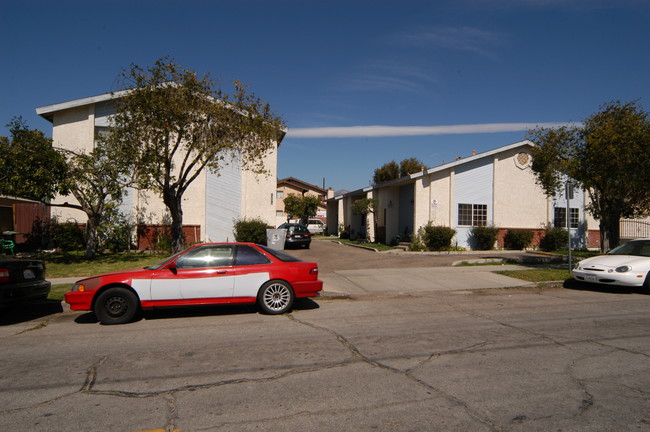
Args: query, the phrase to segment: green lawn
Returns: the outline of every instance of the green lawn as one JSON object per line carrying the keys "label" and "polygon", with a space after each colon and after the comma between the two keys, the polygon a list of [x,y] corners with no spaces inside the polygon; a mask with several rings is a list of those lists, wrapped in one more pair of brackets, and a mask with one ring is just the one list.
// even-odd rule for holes
{"label": "green lawn", "polygon": [[550,268],[538,268],[540,269],[500,271],[496,271],[495,273],[532,282],[563,281],[570,278],[571,274],[567,268],[562,269]]}
{"label": "green lawn", "polygon": [[103,273],[134,268],[139,268],[154,264],[167,257],[169,255],[142,253],[124,253],[101,255],[91,260],[85,259],[82,252],[72,252],[70,253],[42,254],[37,258],[44,260],[46,264],[46,277],[49,279],[53,278],[89,276]]}
{"label": "green lawn", "polygon": [[70,290],[73,285],[72,283],[70,284],[62,284],[52,285],[50,293],[48,297],[48,299],[52,300],[63,301],[64,297],[64,293]]}

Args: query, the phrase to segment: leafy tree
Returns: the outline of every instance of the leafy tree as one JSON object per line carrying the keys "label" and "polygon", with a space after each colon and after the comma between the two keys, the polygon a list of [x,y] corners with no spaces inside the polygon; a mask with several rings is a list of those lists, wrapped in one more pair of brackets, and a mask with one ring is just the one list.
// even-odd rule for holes
{"label": "leafy tree", "polygon": [[355,214],[359,214],[364,216],[368,214],[372,214],[375,231],[376,234],[378,222],[377,219],[377,215],[379,200],[375,198],[363,198],[355,201],[352,206],[352,210]]}
{"label": "leafy tree", "polygon": [[556,194],[569,177],[588,193],[591,201],[587,208],[599,222],[602,251],[608,250],[619,243],[619,219],[626,217],[633,217],[647,212],[650,202],[650,125],[646,112],[634,102],[624,103],[614,101],[602,105],[599,111],[586,119],[583,128],[575,126],[552,129],[539,128],[529,131],[529,138],[538,145],[532,149],[533,160],[532,167],[538,182],[549,196]]}
{"label": "leafy tree", "polygon": [[216,87],[209,75],[199,76],[193,71],[183,68],[167,58],[161,58],[148,68],[133,65],[119,76],[127,95],[116,100],[116,111],[110,135],[132,162],[137,187],[154,190],[160,195],[171,216],[172,251],[177,252],[183,248],[182,222],[183,218],[182,199],[188,187],[206,169],[214,173],[229,162],[261,174],[265,172],[264,155],[274,149],[282,133],[283,121],[272,113],[269,106],[248,92],[246,86],[238,82],[234,82],[234,94],[230,96]]}
{"label": "leafy tree", "polygon": [[60,150],[67,158],[69,178],[64,182],[79,204],[71,204],[67,202],[60,206],[81,210],[86,213],[86,258],[94,258],[100,245],[98,233],[105,211],[118,205],[121,201],[125,190],[127,168],[129,163],[114,153],[114,149],[104,142],[99,141],[92,152],[86,153],[69,150]]}
{"label": "leafy tree", "polygon": [[[52,206],[76,209],[85,212],[87,216],[85,240],[87,259],[96,256],[98,246],[97,230],[107,203],[112,202],[117,205],[121,200],[124,189],[124,174],[127,168],[121,160],[106,143],[99,141],[91,153],[80,153],[70,150],[52,148],[52,139],[45,137],[41,131],[29,129],[21,119],[17,118],[10,122],[11,140],[3,137],[0,141],[3,148],[2,172],[3,180],[0,184],[1,193],[37,200]],[[66,196],[72,195],[78,203],[53,204],[49,202],[57,193]]]}
{"label": "leafy tree", "polygon": [[423,162],[418,159],[413,157],[402,160],[400,163],[400,176],[403,177],[416,173],[423,171],[426,167]]}
{"label": "leafy tree", "polygon": [[306,225],[309,218],[315,216],[317,212],[319,204],[321,203],[321,199],[319,197],[312,195],[306,195],[302,196],[295,194],[289,194],[284,199],[285,213],[298,217],[302,224]]}
{"label": "leafy tree", "polygon": [[65,180],[68,176],[66,158],[52,147],[52,140],[46,137],[43,132],[35,129],[30,129],[21,117],[14,117],[8,125],[11,137],[0,136],[0,194],[31,199],[39,201],[46,201],[51,199],[57,194],[69,194]]}
{"label": "leafy tree", "polygon": [[384,164],[379,168],[375,169],[373,179],[373,183],[376,184],[382,183],[398,179],[421,171],[425,169],[424,163],[415,157],[412,157],[402,160],[399,164],[393,160]]}
{"label": "leafy tree", "polygon": [[398,164],[393,160],[383,165],[379,168],[375,169],[373,179],[373,184],[378,184],[386,182],[400,178],[400,168]]}

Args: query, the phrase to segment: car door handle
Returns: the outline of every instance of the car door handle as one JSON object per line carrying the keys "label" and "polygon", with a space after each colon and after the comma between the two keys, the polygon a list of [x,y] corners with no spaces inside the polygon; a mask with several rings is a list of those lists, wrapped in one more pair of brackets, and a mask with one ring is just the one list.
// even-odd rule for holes
{"label": "car door handle", "polygon": [[220,274],[226,274],[229,272],[226,270],[217,270],[217,272],[215,273]]}

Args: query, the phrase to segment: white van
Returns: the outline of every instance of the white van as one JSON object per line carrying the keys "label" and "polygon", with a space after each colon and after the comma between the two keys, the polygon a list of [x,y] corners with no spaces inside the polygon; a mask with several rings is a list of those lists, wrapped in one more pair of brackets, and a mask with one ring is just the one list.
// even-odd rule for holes
{"label": "white van", "polygon": [[308,222],[307,227],[311,234],[323,234],[325,230],[325,225],[322,220],[318,219],[309,219]]}

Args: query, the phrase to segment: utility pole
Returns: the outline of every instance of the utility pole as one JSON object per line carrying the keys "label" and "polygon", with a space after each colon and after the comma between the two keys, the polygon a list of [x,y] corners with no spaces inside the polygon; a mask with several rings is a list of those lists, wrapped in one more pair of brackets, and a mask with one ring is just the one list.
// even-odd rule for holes
{"label": "utility pole", "polygon": [[572,258],[571,237],[570,214],[570,201],[573,197],[574,193],[573,186],[570,180],[567,180],[565,188],[566,206],[566,223],[568,235],[568,257],[569,273],[572,268]]}

